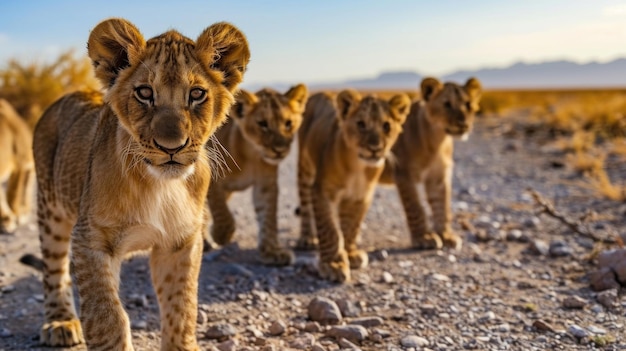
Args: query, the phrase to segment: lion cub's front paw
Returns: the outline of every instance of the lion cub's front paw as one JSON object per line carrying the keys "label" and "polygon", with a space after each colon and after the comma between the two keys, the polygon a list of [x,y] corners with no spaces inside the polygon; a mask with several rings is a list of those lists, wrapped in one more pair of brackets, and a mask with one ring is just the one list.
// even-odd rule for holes
{"label": "lion cub's front paw", "polygon": [[413,248],[421,250],[438,249],[442,248],[443,244],[441,239],[438,234],[434,233],[427,233],[419,236],[417,235],[412,235],[412,246]]}
{"label": "lion cub's front paw", "polygon": [[312,251],[317,249],[318,245],[318,240],[316,237],[312,236],[301,236],[298,240],[295,247],[296,250],[305,251]]}
{"label": "lion cub's front paw", "polygon": [[442,244],[446,246],[456,250],[460,250],[462,247],[463,241],[461,237],[452,231],[447,231],[440,235],[444,243]]}
{"label": "lion cub's front paw", "polygon": [[348,252],[348,257],[350,264],[350,268],[353,269],[358,269],[363,268],[367,266],[369,261],[367,252],[366,252],[362,250],[354,250]]}
{"label": "lion cub's front paw", "polygon": [[350,281],[350,264],[346,252],[342,251],[337,254],[332,260],[328,262],[324,261],[320,261],[318,265],[319,271],[320,276],[324,279],[337,282],[342,283]]}
{"label": "lion cub's front paw", "polygon": [[232,242],[234,235],[235,230],[234,223],[231,227],[230,225],[226,226],[215,226],[215,223],[211,230],[211,236],[214,242],[221,246],[227,245]]}
{"label": "lion cub's front paw", "polygon": [[71,346],[84,343],[84,339],[79,319],[73,319],[66,321],[54,321],[43,325],[40,336],[42,344],[49,346]]}
{"label": "lion cub's front paw", "polygon": [[266,265],[279,266],[285,266],[293,264],[295,260],[294,253],[290,250],[282,248],[277,248],[273,247],[268,249],[260,248],[260,254],[262,263]]}

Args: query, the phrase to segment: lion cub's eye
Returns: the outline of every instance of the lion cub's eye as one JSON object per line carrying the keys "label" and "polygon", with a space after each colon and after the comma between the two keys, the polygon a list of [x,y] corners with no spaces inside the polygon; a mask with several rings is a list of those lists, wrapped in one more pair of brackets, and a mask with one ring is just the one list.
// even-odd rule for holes
{"label": "lion cub's eye", "polygon": [[364,130],[366,126],[364,121],[361,120],[357,122],[357,126],[359,130]]}
{"label": "lion cub's eye", "polygon": [[447,109],[452,109],[452,105],[450,101],[446,101],[444,104],[444,107]]}
{"label": "lion cub's eye", "polygon": [[138,86],[140,87],[135,88],[135,95],[137,99],[141,102],[146,103],[152,103],[154,98],[153,91],[151,87],[147,86]]}
{"label": "lion cub's eye", "polygon": [[466,105],[467,112],[468,111],[472,111],[472,106],[471,102],[467,102]]}
{"label": "lion cub's eye", "polygon": [[190,103],[195,102],[201,102],[206,99],[207,95],[207,91],[203,89],[199,88],[195,88],[190,91],[189,95],[189,99]]}
{"label": "lion cub's eye", "polygon": [[261,120],[256,123],[263,129],[267,129],[268,127],[268,122],[265,120]]}
{"label": "lion cub's eye", "polygon": [[383,130],[385,133],[389,133],[390,131],[390,123],[388,122],[384,122],[383,126]]}
{"label": "lion cub's eye", "polygon": [[287,120],[285,123],[285,127],[287,130],[291,130],[292,126],[292,124],[291,120]]}

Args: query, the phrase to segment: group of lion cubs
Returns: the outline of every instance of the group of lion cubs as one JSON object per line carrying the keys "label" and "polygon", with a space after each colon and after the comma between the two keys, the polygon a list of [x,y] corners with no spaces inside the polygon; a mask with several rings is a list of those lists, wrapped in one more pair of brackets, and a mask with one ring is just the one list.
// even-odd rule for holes
{"label": "group of lion cubs", "polygon": [[[34,132],[33,150],[37,181],[37,210],[44,269],[45,319],[40,341],[50,346],[68,346],[86,341],[89,350],[133,350],[128,317],[118,296],[120,267],[123,259],[134,252],[149,250],[152,279],[161,311],[162,350],[196,350],[197,289],[204,235],[208,230],[207,192],[212,222],[210,237],[222,246],[232,240],[236,225],[226,203],[231,193],[251,186],[259,225],[259,252],[265,263],[285,266],[293,261],[293,253],[280,245],[277,236],[278,165],[288,152],[293,139],[298,134],[298,182],[302,231],[297,246],[302,249],[318,248],[320,276],[340,283],[350,279],[350,269],[364,267],[368,262],[367,253],[357,247],[360,224],[369,206],[376,183],[395,183],[402,199],[414,248],[461,247],[461,238],[450,229],[450,204],[453,137],[469,132],[482,90],[476,78],[461,86],[428,78],[421,83],[422,102],[412,102],[402,93],[385,100],[346,89],[335,96],[321,92],[308,98],[306,86],[296,85],[284,94],[267,89],[254,94],[236,90],[243,77],[250,55],[245,35],[229,23],[217,23],[205,29],[195,42],[172,30],[146,41],[136,27],[124,19],[109,19],[97,25],[90,34],[87,48],[98,78],[106,88],[106,92],[77,92],[61,98],[43,114]],[[5,230],[24,211],[29,172],[33,169],[28,155],[15,155],[27,165],[10,177],[8,201],[0,197],[0,209]],[[70,247],[76,283],[80,297],[80,322],[75,309],[69,267]],[[433,214],[431,231],[415,185],[422,184]],[[227,167],[231,171],[212,178],[212,167]],[[0,168],[3,181],[15,170]]]}

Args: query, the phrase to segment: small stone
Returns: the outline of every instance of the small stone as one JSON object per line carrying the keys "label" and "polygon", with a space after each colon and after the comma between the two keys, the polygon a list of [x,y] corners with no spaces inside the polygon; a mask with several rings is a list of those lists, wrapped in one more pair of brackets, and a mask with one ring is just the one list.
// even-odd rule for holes
{"label": "small stone", "polygon": [[509,333],[511,330],[511,328],[509,324],[507,323],[503,323],[505,324],[501,324],[496,327],[497,331],[501,333]]}
{"label": "small stone", "polygon": [[506,239],[509,241],[519,241],[522,236],[523,236],[523,232],[521,230],[517,229],[513,229],[509,231],[508,231],[506,235]]}
{"label": "small stone", "polygon": [[590,274],[590,282],[591,286],[594,291],[602,291],[612,289],[619,289],[620,285],[614,272],[611,267],[602,267],[595,271]]}
{"label": "small stone", "polygon": [[316,343],[312,346],[311,351],[326,351],[326,348],[320,344],[318,343]]}
{"label": "small stone", "polygon": [[343,325],[341,326],[334,326],[328,330],[327,335],[334,338],[339,339],[344,338],[349,340],[353,342],[359,342],[363,340],[368,337],[368,332],[363,326],[359,325]]}
{"label": "small stone", "polygon": [[431,276],[434,280],[446,282],[450,281],[450,278],[447,276],[442,274],[436,273],[435,273]]}
{"label": "small stone", "polygon": [[14,291],[15,289],[16,288],[12,285],[5,285],[7,286],[0,287],[0,292],[3,293],[10,293]]}
{"label": "small stone", "polygon": [[541,331],[547,331],[554,332],[554,328],[548,323],[542,320],[535,320],[532,325],[536,330]]}
{"label": "small stone", "polygon": [[607,333],[608,332],[604,329],[593,325],[591,325],[587,327],[587,330],[592,333],[598,335],[603,335]]}
{"label": "small stone", "polygon": [[311,347],[316,341],[315,336],[309,333],[303,333],[290,343],[290,347],[294,349],[301,350],[305,350]]}
{"label": "small stone", "polygon": [[230,324],[224,323],[216,324],[209,327],[205,333],[205,337],[209,339],[222,339],[229,338],[234,336],[238,333],[236,328]]}
{"label": "small stone", "polygon": [[277,336],[282,334],[286,331],[286,326],[284,322],[280,320],[278,320],[273,322],[269,328],[269,334],[273,336]]}
{"label": "small stone", "polygon": [[372,257],[376,260],[381,261],[385,261],[388,257],[388,253],[386,250],[382,249],[381,250],[377,250],[373,252],[372,253]]}
{"label": "small stone", "polygon": [[425,338],[414,335],[408,335],[410,336],[406,336],[401,339],[400,343],[403,347],[410,348],[421,348],[429,345],[429,341]]}
{"label": "small stone", "polygon": [[311,320],[324,324],[336,324],[343,319],[339,308],[335,302],[327,298],[323,297],[316,297],[308,304],[308,315]]}
{"label": "small stone", "polygon": [[536,229],[540,226],[541,222],[541,221],[538,217],[534,216],[533,217],[525,219],[523,222],[523,226],[530,229]]}
{"label": "small stone", "polygon": [[565,242],[556,240],[550,243],[549,249],[549,253],[551,257],[563,257],[572,255],[573,251],[571,247],[566,244]]}
{"label": "small stone", "polygon": [[587,302],[586,300],[580,297],[576,296],[568,296],[568,297],[564,299],[562,304],[564,308],[575,309],[582,309],[586,306]]}
{"label": "small stone", "polygon": [[549,244],[544,241],[539,239],[535,239],[530,242],[529,247],[530,252],[534,254],[546,256],[549,254]]}
{"label": "small stone", "polygon": [[618,289],[609,289],[598,293],[597,297],[597,301],[603,306],[608,309],[613,307],[617,305],[618,299]]}
{"label": "small stone", "polygon": [[602,252],[598,255],[598,265],[600,268],[607,267],[611,268],[615,273],[618,282],[626,285],[626,249],[622,248],[623,249],[618,249],[610,250]]}
{"label": "small stone", "polygon": [[12,337],[13,335],[13,334],[9,329],[5,328],[0,328],[0,338],[5,338]]}
{"label": "small stone", "polygon": [[353,302],[349,300],[343,299],[341,299],[336,301],[336,303],[343,317],[358,317],[360,314],[360,308]]}
{"label": "small stone", "polygon": [[314,333],[321,331],[322,329],[319,323],[317,322],[307,322],[304,326],[303,330],[307,332]]}
{"label": "small stone", "polygon": [[208,316],[206,312],[204,310],[200,309],[198,310],[197,319],[197,323],[200,327],[201,326],[208,322]]}
{"label": "small stone", "polygon": [[368,328],[379,326],[383,324],[383,319],[379,317],[361,317],[363,318],[354,319],[350,321],[350,324],[359,325]]}
{"label": "small stone", "polygon": [[394,278],[389,272],[385,271],[382,274],[382,279],[381,277],[382,282],[386,283],[388,284],[393,282],[394,280]]}
{"label": "small stone", "polygon": [[429,304],[425,304],[419,307],[422,313],[423,314],[427,316],[431,316],[436,314],[437,312],[437,307],[434,305]]}
{"label": "small stone", "polygon": [[589,332],[585,329],[577,325],[573,324],[568,327],[568,333],[579,339],[586,338],[589,336]]}
{"label": "small stone", "polygon": [[343,338],[340,338],[338,342],[339,346],[343,347],[342,348],[342,349],[355,350],[360,350],[360,348],[359,347],[348,340]]}
{"label": "small stone", "polygon": [[131,294],[128,299],[128,301],[132,306],[145,308],[149,306],[149,302],[147,296],[142,294]]}
{"label": "small stone", "polygon": [[131,324],[131,328],[134,330],[145,330],[148,328],[148,324],[147,321],[143,320],[139,320],[137,321],[133,321]]}
{"label": "small stone", "polygon": [[221,351],[234,351],[237,349],[238,343],[236,339],[229,339],[225,341],[224,341],[217,345],[217,348]]}

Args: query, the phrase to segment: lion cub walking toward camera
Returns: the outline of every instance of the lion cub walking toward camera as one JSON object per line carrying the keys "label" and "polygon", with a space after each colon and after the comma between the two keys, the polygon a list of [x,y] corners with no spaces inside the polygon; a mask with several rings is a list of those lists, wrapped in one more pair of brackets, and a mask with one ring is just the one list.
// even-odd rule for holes
{"label": "lion cub walking toward camera", "polygon": [[[16,230],[19,224],[24,222],[30,213],[34,186],[34,162],[31,149],[32,145],[32,134],[28,126],[20,117],[11,105],[5,99],[0,99],[0,233],[6,232],[10,233]],[[1,188],[6,182],[6,192]]]}
{"label": "lion cub walking toward camera", "polygon": [[[197,291],[203,241],[208,215],[205,204],[211,173],[206,143],[215,130],[225,119],[249,59],[248,45],[244,35],[231,24],[219,23],[208,27],[195,42],[172,30],[146,41],[134,25],[122,19],[110,19],[99,24],[92,30],[88,43],[88,53],[94,65],[96,76],[107,89],[106,95],[95,92],[82,92],[65,96],[47,110],[35,128],[34,147],[38,186],[38,211],[41,245],[44,264],[45,322],[41,331],[41,342],[51,346],[70,346],[85,341],[89,350],[133,350],[129,321],[118,295],[120,269],[123,259],[133,252],[150,250],[151,274],[161,313],[161,350],[198,350],[196,339]],[[71,245],[71,254],[80,301],[80,324],[74,306],[69,266]]]}
{"label": "lion cub walking toward camera", "polygon": [[306,86],[300,84],[291,88],[284,95],[267,88],[254,94],[241,90],[236,98],[236,103],[231,109],[229,121],[215,133],[217,140],[227,152],[221,151],[220,146],[209,142],[209,147],[218,152],[222,152],[221,157],[230,171],[222,177],[218,176],[213,179],[209,190],[208,201],[213,219],[211,230],[212,239],[222,246],[232,240],[235,229],[235,222],[226,202],[233,191],[241,191],[253,185],[253,200],[259,228],[258,245],[262,262],[272,265],[287,265],[292,263],[294,259],[293,253],[280,245],[277,237],[278,169],[280,163],[288,154],[292,141],[302,122],[302,115],[308,94]]}
{"label": "lion cub walking toward camera", "polygon": [[[386,165],[385,170],[380,179],[381,183],[395,184],[405,210],[413,247],[420,249],[440,248],[444,245],[459,249],[462,245],[462,239],[451,229],[451,201],[453,161],[453,137],[463,137],[471,130],[475,113],[478,109],[481,92],[480,82],[474,78],[469,79],[464,86],[448,82],[444,84],[433,78],[425,78],[420,85],[423,101],[413,103],[409,114],[403,126],[403,132],[392,149],[393,157]],[[432,210],[432,232],[428,224],[424,203],[416,186],[423,186],[426,194],[426,201]]]}
{"label": "lion cub walking toward camera", "polygon": [[360,225],[369,207],[376,183],[383,170],[386,157],[402,129],[402,125],[409,110],[410,100],[406,95],[396,95],[388,101],[370,96],[363,98],[355,91],[347,90],[338,94],[335,102],[331,96],[322,93],[312,96],[308,101],[304,115],[304,121],[299,133],[298,181],[300,201],[301,229],[300,247],[312,247],[319,239],[319,274],[326,279],[341,282],[350,281],[350,270],[366,266],[368,262],[367,253],[357,248],[357,244]]}

